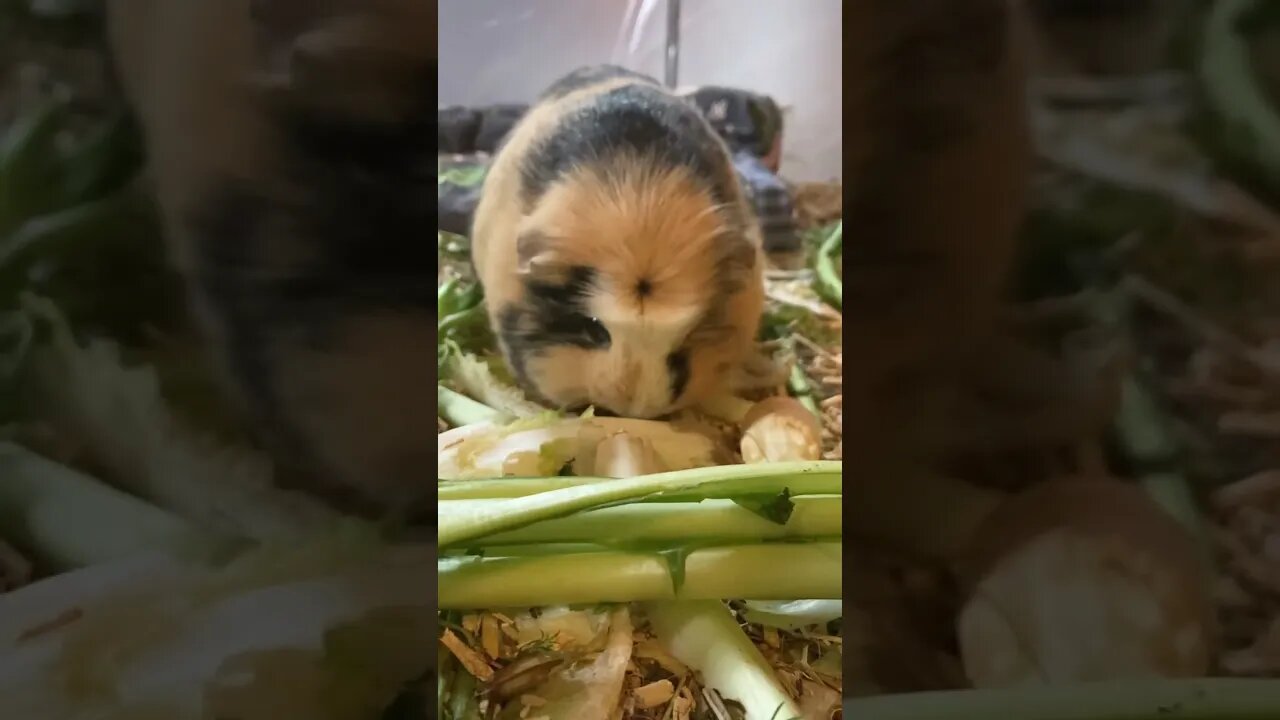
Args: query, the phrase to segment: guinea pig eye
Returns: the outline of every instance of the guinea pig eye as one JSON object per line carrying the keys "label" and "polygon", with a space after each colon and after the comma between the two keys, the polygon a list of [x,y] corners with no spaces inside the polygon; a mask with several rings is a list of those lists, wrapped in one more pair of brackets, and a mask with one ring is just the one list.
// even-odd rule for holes
{"label": "guinea pig eye", "polygon": [[598,318],[592,317],[587,317],[584,325],[584,329],[587,336],[593,343],[602,346],[606,346],[610,343],[611,339],[610,333],[604,325]]}

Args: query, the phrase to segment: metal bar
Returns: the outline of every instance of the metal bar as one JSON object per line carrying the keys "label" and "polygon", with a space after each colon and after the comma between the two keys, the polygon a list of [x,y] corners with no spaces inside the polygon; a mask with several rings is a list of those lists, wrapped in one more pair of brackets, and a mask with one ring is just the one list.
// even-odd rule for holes
{"label": "metal bar", "polygon": [[667,0],[667,21],[665,51],[665,84],[673,90],[677,87],[679,52],[680,13],[681,5],[680,0]]}

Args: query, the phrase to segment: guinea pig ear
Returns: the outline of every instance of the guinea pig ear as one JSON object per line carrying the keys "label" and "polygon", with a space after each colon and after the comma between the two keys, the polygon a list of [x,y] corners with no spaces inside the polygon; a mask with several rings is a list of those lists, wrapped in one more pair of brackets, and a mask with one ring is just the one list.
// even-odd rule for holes
{"label": "guinea pig ear", "polygon": [[722,250],[720,258],[720,268],[725,275],[738,276],[745,275],[754,270],[759,259],[758,247],[755,239],[736,233],[728,233],[722,239]]}
{"label": "guinea pig ear", "polygon": [[333,0],[248,0],[248,10],[253,33],[261,83],[287,87],[295,60],[295,46],[300,38],[316,28],[321,23],[339,13],[338,2]]}
{"label": "guinea pig ear", "polygon": [[760,259],[758,241],[750,236],[737,233],[726,233],[721,239],[719,256],[717,264],[718,274],[725,289],[734,292],[752,281],[752,276]]}
{"label": "guinea pig ear", "polygon": [[435,70],[436,17],[426,12],[436,4],[417,0],[249,0],[259,62],[259,85],[268,95],[291,107],[322,114],[357,117],[373,121],[395,121],[425,107],[430,81],[427,75]]}
{"label": "guinea pig ear", "polygon": [[558,259],[553,244],[548,236],[538,231],[526,231],[517,237],[517,273],[523,276],[545,278],[556,274],[561,265]]}

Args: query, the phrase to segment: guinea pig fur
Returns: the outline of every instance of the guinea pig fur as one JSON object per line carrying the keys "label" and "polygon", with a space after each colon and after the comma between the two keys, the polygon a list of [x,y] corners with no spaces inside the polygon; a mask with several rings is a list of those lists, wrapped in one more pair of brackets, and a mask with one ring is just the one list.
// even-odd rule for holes
{"label": "guinea pig fur", "polygon": [[763,308],[763,256],[758,230],[723,143],[693,105],[668,92],[651,78],[611,65],[578,69],[553,84],[509,134],[487,174],[472,228],[472,260],[484,289],[490,321],[515,378],[527,393],[544,403],[569,409],[590,405],[626,417],[658,417],[690,405],[724,388],[754,345]]}
{"label": "guinea pig fur", "polygon": [[108,0],[107,12],[115,68],[142,128],[171,260],[187,282],[193,310],[234,396],[239,398],[287,475],[325,481],[317,486],[356,490],[345,494],[355,508],[398,508],[426,494],[435,452],[432,381],[436,261],[429,241],[433,222],[436,4],[418,0]]}

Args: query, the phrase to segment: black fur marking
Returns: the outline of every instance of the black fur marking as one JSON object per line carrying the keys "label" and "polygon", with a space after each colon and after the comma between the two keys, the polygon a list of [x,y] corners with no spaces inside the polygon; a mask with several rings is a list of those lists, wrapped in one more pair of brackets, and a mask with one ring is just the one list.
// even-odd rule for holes
{"label": "black fur marking", "polygon": [[685,393],[690,376],[690,364],[688,352],[682,350],[670,354],[667,359],[667,364],[670,375],[670,389],[672,402],[676,401]]}
{"label": "black fur marking", "polygon": [[569,73],[552,83],[538,98],[539,102],[558,99],[576,90],[616,78],[624,78],[659,86],[658,81],[650,76],[630,70],[620,66],[608,64],[601,64],[581,67]]}
{"label": "black fur marking", "polygon": [[653,289],[652,283],[647,279],[640,279],[636,285],[635,290],[638,297],[642,299],[647,297],[652,293]]}
{"label": "black fur marking", "polygon": [[558,284],[535,280],[525,281],[527,300],[523,305],[510,305],[499,312],[498,330],[508,353],[509,363],[517,380],[527,389],[531,389],[526,366],[527,359],[538,354],[544,348],[564,345],[585,349],[606,349],[612,342],[607,330],[599,322],[586,313],[585,300],[593,291],[597,275],[591,268],[576,266],[568,269],[566,281]]}
{"label": "black fur marking", "polygon": [[637,84],[624,86],[598,96],[582,107],[569,112],[554,130],[531,147],[521,166],[521,200],[526,209],[530,209],[549,187],[573,169],[582,166],[597,166],[607,173],[610,161],[625,153],[652,159],[661,165],[690,168],[693,176],[702,180],[717,203],[730,203],[739,200],[735,177],[723,143],[693,106],[669,95],[658,87]]}
{"label": "black fur marking", "polygon": [[596,281],[596,271],[591,268],[583,266],[573,266],[566,269],[564,282],[554,283],[533,279],[526,282],[526,289],[532,301],[533,306],[539,310],[539,314],[550,318],[567,313],[582,312],[584,305],[583,301],[589,296]]}

